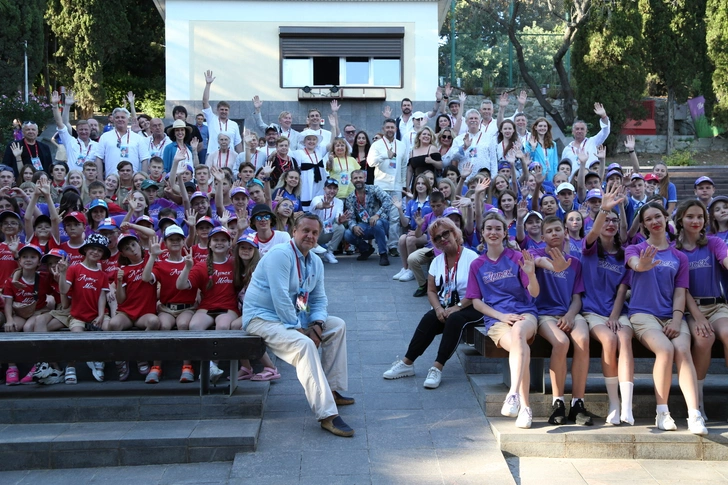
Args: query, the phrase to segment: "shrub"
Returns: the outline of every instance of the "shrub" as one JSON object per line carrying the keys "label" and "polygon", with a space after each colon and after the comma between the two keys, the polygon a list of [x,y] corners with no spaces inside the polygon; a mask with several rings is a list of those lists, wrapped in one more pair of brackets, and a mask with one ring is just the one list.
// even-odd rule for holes
{"label": "shrub", "polygon": [[32,121],[38,124],[39,134],[52,118],[52,111],[50,105],[45,97],[40,97],[30,94],[28,104],[25,104],[22,93],[19,91],[13,96],[8,96],[4,95],[0,96],[0,150],[4,151],[7,144],[12,143],[13,139],[13,120],[17,118],[22,122],[27,121]]}
{"label": "shrub", "polygon": [[663,159],[664,163],[668,166],[693,166],[697,164],[693,157],[693,152],[689,149],[685,149],[681,150],[675,150],[672,154],[668,156]]}

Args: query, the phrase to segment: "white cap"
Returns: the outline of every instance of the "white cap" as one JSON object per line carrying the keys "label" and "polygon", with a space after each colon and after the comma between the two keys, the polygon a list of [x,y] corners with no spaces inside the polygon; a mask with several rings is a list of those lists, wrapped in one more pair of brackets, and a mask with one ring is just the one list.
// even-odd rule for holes
{"label": "white cap", "polygon": [[559,185],[556,190],[557,194],[564,190],[569,190],[575,193],[575,189],[573,185],[567,182],[566,182],[559,184]]}
{"label": "white cap", "polygon": [[425,118],[425,114],[423,112],[419,111],[415,112],[414,112],[412,116],[413,119],[423,119]]}
{"label": "white cap", "polygon": [[179,227],[179,226],[174,224],[169,226],[165,229],[164,236],[165,239],[175,234],[182,236],[184,239],[184,233],[181,227]]}

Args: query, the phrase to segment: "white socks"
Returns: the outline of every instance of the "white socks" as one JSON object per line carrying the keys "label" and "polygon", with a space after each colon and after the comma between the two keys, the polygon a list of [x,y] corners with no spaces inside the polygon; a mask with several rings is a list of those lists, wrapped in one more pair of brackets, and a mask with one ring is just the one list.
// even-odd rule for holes
{"label": "white socks", "polygon": [[619,409],[620,405],[619,396],[619,388],[618,377],[606,377],[604,378],[609,401],[609,410],[606,422],[607,424],[618,425],[620,424]]}
{"label": "white socks", "polygon": [[[633,407],[632,400],[633,396],[634,382],[620,382],[619,386],[621,397],[621,410],[620,421],[634,426]],[[666,410],[667,412],[667,406],[665,406]]]}
{"label": "white socks", "polygon": [[560,401],[564,402],[564,397],[563,395],[561,396],[553,396],[552,399],[552,406],[558,400],[562,400]]}

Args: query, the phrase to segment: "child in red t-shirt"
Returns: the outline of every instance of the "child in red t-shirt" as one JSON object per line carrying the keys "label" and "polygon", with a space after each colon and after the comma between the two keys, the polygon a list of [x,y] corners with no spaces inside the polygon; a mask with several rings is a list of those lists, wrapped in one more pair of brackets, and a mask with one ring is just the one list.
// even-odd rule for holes
{"label": "child in red t-shirt", "polygon": [[84,245],[84,238],[87,222],[87,217],[81,212],[77,211],[73,211],[63,215],[63,222],[64,228],[69,237],[68,241],[64,242],[60,245],[60,249],[64,250],[68,256],[68,265],[73,266],[81,263],[84,259],[84,255],[80,252],[80,248]]}
{"label": "child in red t-shirt", "polygon": [[[44,178],[38,179],[38,181],[25,213],[25,223],[26,243],[39,246],[46,253],[53,249],[60,247],[60,232],[59,227],[60,221],[60,217],[55,206],[51,200],[50,189],[50,183]],[[49,216],[41,215],[34,217],[38,200],[41,196],[51,203],[47,203]]]}

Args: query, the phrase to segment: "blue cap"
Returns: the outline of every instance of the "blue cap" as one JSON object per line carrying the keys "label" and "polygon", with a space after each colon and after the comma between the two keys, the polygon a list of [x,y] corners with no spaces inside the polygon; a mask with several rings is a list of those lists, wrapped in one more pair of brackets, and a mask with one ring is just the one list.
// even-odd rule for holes
{"label": "blue cap", "polygon": [[236,244],[247,243],[255,247],[255,248],[259,248],[259,245],[253,233],[248,233],[238,238],[237,242],[238,243]]}
{"label": "blue cap", "polygon": [[106,210],[108,214],[108,205],[104,200],[100,199],[93,199],[90,203],[88,207],[89,211],[97,207],[102,207],[106,209]]}
{"label": "blue cap", "polygon": [[603,195],[601,189],[592,189],[587,192],[585,200],[587,201],[593,199],[602,199]]}
{"label": "blue cap", "polygon": [[210,232],[208,238],[210,239],[215,235],[221,233],[225,234],[229,239],[231,239],[231,235],[227,228],[220,226],[213,228]]}
{"label": "blue cap", "polygon": [[118,229],[118,227],[115,221],[111,218],[105,218],[100,224],[98,228],[98,230],[114,230]]}

